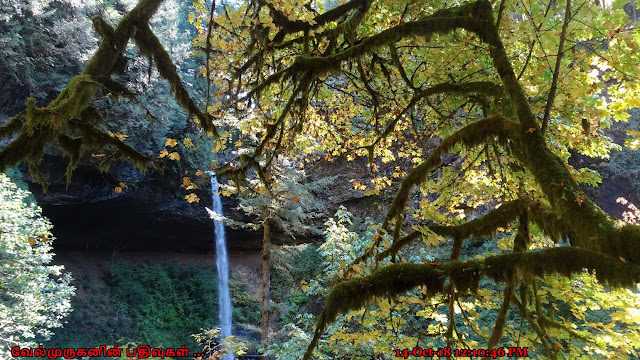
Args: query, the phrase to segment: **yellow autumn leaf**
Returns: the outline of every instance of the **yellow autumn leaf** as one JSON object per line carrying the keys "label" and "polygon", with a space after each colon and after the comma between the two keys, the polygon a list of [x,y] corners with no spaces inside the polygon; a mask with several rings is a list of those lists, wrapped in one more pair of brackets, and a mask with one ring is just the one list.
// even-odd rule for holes
{"label": "yellow autumn leaf", "polygon": [[241,147],[243,143],[241,142],[243,141],[239,140],[237,141],[233,144],[237,147]]}
{"label": "yellow autumn leaf", "polygon": [[115,138],[116,138],[121,141],[123,141],[129,136],[118,132],[114,133],[110,131],[107,132],[107,133],[110,137]]}
{"label": "yellow autumn leaf", "polygon": [[185,138],[183,141],[184,145],[188,147],[193,147],[193,144],[192,139],[188,138]]}
{"label": "yellow autumn leaf", "polygon": [[28,241],[31,246],[34,246],[36,243],[36,239],[34,237],[30,237],[29,236]]}
{"label": "yellow autumn leaf", "polygon": [[179,153],[175,152],[173,152],[168,155],[168,157],[169,159],[174,160],[180,160],[180,156]]}
{"label": "yellow autumn leaf", "polygon": [[116,193],[121,193],[123,189],[121,188],[123,187],[119,187],[119,186],[115,188],[114,191]]}
{"label": "yellow autumn leaf", "polygon": [[165,146],[174,147],[177,145],[177,140],[169,138],[167,138],[165,144]]}
{"label": "yellow autumn leaf", "polygon": [[168,155],[168,151],[165,149],[164,149],[160,152],[159,157],[159,158],[163,158]]}
{"label": "yellow autumn leaf", "polygon": [[124,189],[125,188],[127,188],[127,186],[124,182],[120,182],[119,185],[120,187]]}
{"label": "yellow autumn leaf", "polygon": [[185,198],[189,203],[198,202],[200,200],[196,194],[192,193],[191,193],[187,195],[186,194]]}
{"label": "yellow autumn leaf", "polygon": [[199,170],[198,169],[195,173],[196,176],[201,176],[205,173],[203,171]]}

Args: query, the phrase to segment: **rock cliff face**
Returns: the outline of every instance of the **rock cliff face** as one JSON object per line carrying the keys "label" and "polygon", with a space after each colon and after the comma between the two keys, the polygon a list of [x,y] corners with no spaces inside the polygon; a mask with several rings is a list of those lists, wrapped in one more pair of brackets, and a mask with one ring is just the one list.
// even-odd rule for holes
{"label": "rock cliff face", "polygon": [[[23,176],[44,212],[54,225],[54,235],[58,238],[55,246],[66,249],[135,250],[159,250],[208,253],[213,251],[213,226],[204,207],[211,207],[211,194],[205,183],[198,192],[201,202],[191,204],[184,200],[184,193],[180,191],[181,177],[176,174],[162,174],[152,170],[143,175],[127,164],[114,165],[108,173],[101,173],[91,161],[87,160],[74,172],[71,184],[67,186],[63,175],[66,167],[65,159],[51,154],[42,161],[45,178],[53,179],[47,192],[43,192],[41,186],[33,183],[28,175]],[[236,249],[260,248],[261,236],[254,232],[229,230],[227,234],[229,246]],[[223,198],[225,210],[236,207],[231,199]],[[128,185],[120,194],[114,191],[121,181]]]}
{"label": "rock cliff face", "polygon": [[[204,207],[212,207],[208,179],[201,179],[197,192],[200,202],[191,204],[184,200],[185,192],[181,190],[182,174],[168,171],[162,174],[152,170],[143,175],[128,164],[114,165],[108,174],[97,171],[97,162],[85,157],[74,174],[71,185],[66,187],[64,173],[67,161],[53,151],[42,162],[44,176],[52,181],[47,193],[43,193],[40,185],[32,183],[28,175],[23,176],[44,212],[53,222],[57,247],[69,249],[130,250],[152,250],[208,253],[213,251],[213,226]],[[340,158],[330,162],[318,160],[305,167],[311,179],[335,176],[334,185],[316,194],[326,205],[326,217],[331,216],[341,204],[357,216],[377,218],[385,213],[394,193],[393,186],[378,196],[365,196],[363,191],[353,189],[352,179],[368,183],[370,172],[366,158],[362,157],[350,162]],[[585,187],[585,191],[607,212],[619,218],[627,208],[615,202],[618,197],[624,197],[635,205],[640,205],[640,185],[640,154],[627,150],[613,153],[610,160],[594,159],[577,155],[571,157],[570,162],[575,168],[588,167],[599,170],[604,182],[597,188]],[[229,248],[239,250],[261,249],[261,233],[242,230],[227,229]],[[617,124],[609,133],[616,143],[623,143],[625,128],[640,126],[638,117],[633,117],[628,124]],[[225,214],[240,222],[249,220],[241,212],[233,210],[238,206],[232,198],[222,198]],[[275,243],[287,243],[313,240],[299,237],[294,240],[276,233],[273,239]],[[113,190],[123,181],[128,186],[119,194]],[[320,227],[327,217],[316,222]],[[383,164],[380,171],[386,171]]]}
{"label": "rock cliff face", "polygon": [[[186,193],[181,189],[182,175],[168,171],[163,174],[153,170],[143,174],[127,164],[114,164],[108,173],[100,173],[97,168],[97,161],[85,158],[74,173],[71,184],[65,185],[66,158],[51,153],[43,159],[41,170],[45,177],[51,181],[47,193],[43,192],[41,186],[33,182],[24,166],[20,167],[23,177],[44,213],[53,222],[57,248],[65,249],[132,250],[152,250],[208,253],[213,251],[213,227],[205,207],[211,208],[211,194],[207,178],[200,179],[196,193],[200,199],[200,203],[188,203],[184,198]],[[325,217],[318,219],[315,225],[319,227],[342,205],[359,217],[379,217],[384,213],[379,197],[366,197],[363,191],[354,190],[351,179],[363,180],[369,177],[368,162],[364,157],[351,162],[339,159],[333,162],[318,161],[308,166],[308,175],[312,178],[335,176],[334,185],[316,194],[326,205]],[[260,249],[262,244],[261,234],[254,231],[227,229],[228,244],[232,250]],[[242,212],[236,210],[237,202],[232,198],[222,197],[225,215],[239,221],[250,221]],[[274,244],[317,240],[319,236],[290,238],[276,231],[272,236]],[[113,190],[123,181],[127,186],[120,194]]]}

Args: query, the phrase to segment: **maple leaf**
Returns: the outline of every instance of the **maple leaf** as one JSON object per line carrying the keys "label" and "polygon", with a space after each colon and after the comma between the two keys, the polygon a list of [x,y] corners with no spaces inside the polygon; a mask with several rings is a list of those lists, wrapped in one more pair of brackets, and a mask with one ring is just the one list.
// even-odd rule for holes
{"label": "maple leaf", "polygon": [[191,193],[187,195],[186,194],[185,199],[190,203],[197,202],[201,201],[200,200],[196,194],[192,193]]}
{"label": "maple leaf", "polygon": [[205,173],[201,170],[197,170],[195,173],[196,176],[201,176]]}
{"label": "maple leaf", "polygon": [[34,237],[30,237],[29,236],[28,241],[31,246],[34,246],[36,243],[36,239]]}
{"label": "maple leaf", "polygon": [[532,127],[530,128],[525,132],[527,133],[531,133],[535,132],[535,128]]}
{"label": "maple leaf", "polygon": [[123,189],[122,187],[118,186],[119,187],[115,187],[114,192],[117,193],[121,193]]}
{"label": "maple leaf", "polygon": [[160,152],[159,157],[159,158],[163,158],[168,155],[168,151],[165,149],[164,149]]}
{"label": "maple leaf", "polygon": [[185,138],[183,141],[184,145],[188,147],[192,147],[194,146],[192,140],[193,139],[188,138]]}
{"label": "maple leaf", "polygon": [[175,147],[177,144],[177,140],[169,138],[167,138],[165,143],[165,147],[167,146],[171,147]]}
{"label": "maple leaf", "polygon": [[168,157],[171,160],[180,160],[180,156],[179,153],[175,152],[173,152],[169,154]]}
{"label": "maple leaf", "polygon": [[298,197],[293,197],[292,200],[292,202],[297,203],[300,201]]}
{"label": "maple leaf", "polygon": [[129,136],[118,132],[114,133],[110,131],[107,132],[107,133],[110,137],[115,138],[116,138],[121,141],[123,141]]}
{"label": "maple leaf", "polygon": [[223,145],[224,144],[220,141],[215,141],[214,143],[214,147],[213,147],[211,152],[214,153],[215,153],[222,149]]}
{"label": "maple leaf", "polygon": [[124,182],[120,182],[119,185],[120,187],[124,189],[125,188],[127,188],[127,186]]}

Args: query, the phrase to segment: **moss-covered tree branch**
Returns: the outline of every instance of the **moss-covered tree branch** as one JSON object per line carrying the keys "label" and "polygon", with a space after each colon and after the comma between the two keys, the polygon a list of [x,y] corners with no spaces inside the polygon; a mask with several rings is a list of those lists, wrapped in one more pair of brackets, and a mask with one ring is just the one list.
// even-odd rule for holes
{"label": "moss-covered tree branch", "polygon": [[134,37],[136,44],[140,49],[142,54],[147,57],[150,61],[155,61],[156,66],[160,75],[167,80],[178,103],[185,110],[191,114],[195,114],[204,130],[217,136],[216,130],[209,115],[200,110],[190,96],[183,84],[173,62],[160,41],[151,30],[148,24],[139,24]]}
{"label": "moss-covered tree branch", "polygon": [[478,20],[468,29],[477,33],[483,41],[488,44],[495,68],[503,83],[505,93],[509,95],[510,103],[519,122],[519,129],[512,137],[520,151],[515,153],[528,170],[533,174],[555,211],[559,212],[563,226],[571,236],[571,245],[602,252],[636,262],[640,262],[640,228],[612,218],[606,214],[582,192],[560,158],[548,148],[525,93],[516,76],[496,28],[490,3],[484,0],[479,0],[475,9],[473,18]]}
{"label": "moss-covered tree branch", "polygon": [[570,276],[580,273],[586,270],[594,272],[599,281],[612,286],[631,286],[640,279],[640,265],[621,261],[620,259],[583,249],[568,247],[558,247],[534,252],[520,252],[490,257],[483,260],[451,261],[438,266],[429,264],[397,264],[386,266],[363,278],[355,278],[335,285],[325,300],[325,308],[318,320],[314,336],[303,359],[309,359],[313,350],[328,323],[334,320],[339,314],[343,314],[350,310],[359,309],[374,297],[388,297],[403,293],[422,285],[430,297],[443,292],[450,281],[454,283],[459,291],[477,291],[480,279],[485,277],[498,282],[507,282],[513,275],[528,274],[542,277],[551,274]]}
{"label": "moss-covered tree branch", "polygon": [[[0,129],[0,138],[8,138],[17,132],[21,134],[0,151],[0,171],[21,161],[27,161],[34,173],[46,146],[56,141],[65,155],[69,156],[70,160],[67,175],[68,181],[80,158],[78,151],[85,149],[101,149],[107,146],[112,146],[117,150],[103,161],[102,170],[113,160],[132,160],[138,168],[144,169],[153,163],[151,159],[142,155],[133,148],[112,137],[105,131],[96,126],[105,121],[96,110],[90,107],[91,100],[99,89],[106,89],[111,92],[131,97],[130,92],[121,84],[111,79],[111,75],[119,71],[128,42],[133,36],[144,54],[154,58],[161,76],[167,79],[178,102],[184,109],[197,116],[204,130],[216,133],[211,118],[197,107],[182,84],[172,61],[155,35],[151,31],[148,24],[163,0],[141,0],[128,14],[124,16],[115,29],[98,17],[93,18],[94,27],[102,39],[100,46],[85,66],[82,73],[72,78],[58,96],[46,106],[37,108],[35,98],[28,98],[26,105],[26,111],[12,119]],[[80,126],[77,122],[83,122],[91,126]],[[38,174],[39,180],[44,178]]]}
{"label": "moss-covered tree branch", "polygon": [[438,94],[485,94],[495,98],[502,96],[500,86],[490,81],[475,81],[477,82],[457,83],[439,83],[419,91],[411,100],[404,109],[389,122],[382,133],[370,146],[374,146],[393,132],[398,122],[412,109],[422,100],[430,96]]}
{"label": "moss-covered tree branch", "polygon": [[[441,225],[429,225],[429,230],[436,234],[462,240],[467,239],[473,236],[478,237],[489,236],[495,233],[498,228],[505,228],[519,216],[523,210],[526,210],[530,203],[530,200],[526,198],[507,202],[496,209],[492,210],[485,215],[460,225],[451,226]],[[376,260],[382,260],[388,256],[397,254],[402,248],[421,237],[421,232],[415,231],[395,242],[386,250],[376,255]]]}
{"label": "moss-covered tree branch", "polygon": [[456,145],[460,144],[470,148],[483,144],[488,140],[495,138],[500,142],[506,142],[513,126],[508,120],[499,115],[494,115],[475,122],[465,126],[450,136],[444,139],[431,153],[428,158],[415,168],[404,178],[398,191],[387,213],[383,227],[386,228],[390,220],[396,217],[398,213],[402,212],[409,195],[410,190],[424,181],[430,170],[441,163],[441,156],[447,153]]}

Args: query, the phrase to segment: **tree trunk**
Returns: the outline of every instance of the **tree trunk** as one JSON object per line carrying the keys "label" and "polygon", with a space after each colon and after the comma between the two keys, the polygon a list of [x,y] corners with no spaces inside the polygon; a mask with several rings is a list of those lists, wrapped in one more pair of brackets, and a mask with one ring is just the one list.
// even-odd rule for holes
{"label": "tree trunk", "polygon": [[270,233],[269,214],[266,215],[263,225],[263,232],[262,261],[262,273],[261,296],[261,345],[266,346],[269,333],[269,313],[270,291]]}

